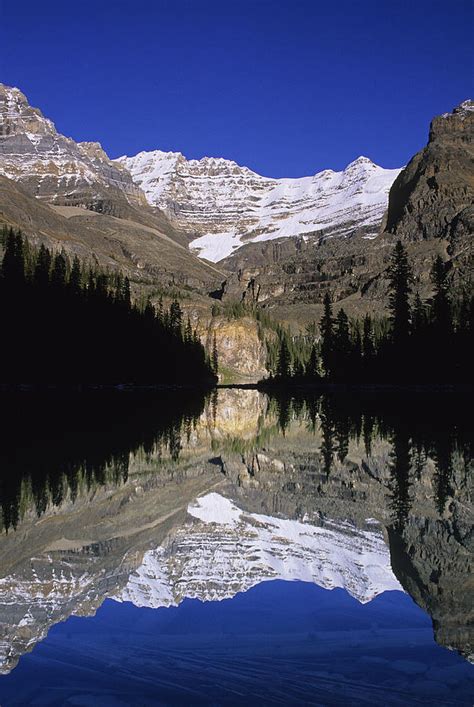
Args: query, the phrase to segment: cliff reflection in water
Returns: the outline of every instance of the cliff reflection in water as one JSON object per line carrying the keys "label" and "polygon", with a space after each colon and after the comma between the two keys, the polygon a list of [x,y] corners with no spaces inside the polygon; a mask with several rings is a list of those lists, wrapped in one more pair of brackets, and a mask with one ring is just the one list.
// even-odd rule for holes
{"label": "cliff reflection in water", "polygon": [[149,607],[177,605],[187,596],[208,600],[227,598],[271,578],[310,581],[328,589],[340,586],[363,603],[383,592],[403,587],[432,617],[437,642],[473,657],[473,582],[471,569],[473,541],[471,441],[463,401],[451,395],[440,398],[379,396],[268,397],[254,390],[220,390],[207,398],[176,393],[160,396],[119,393],[46,399],[28,394],[12,396],[4,401],[9,413],[2,431],[0,492],[2,533],[0,539],[0,659],[3,673],[10,671],[22,654],[32,649],[53,625],[73,614],[91,615],[107,597]]}

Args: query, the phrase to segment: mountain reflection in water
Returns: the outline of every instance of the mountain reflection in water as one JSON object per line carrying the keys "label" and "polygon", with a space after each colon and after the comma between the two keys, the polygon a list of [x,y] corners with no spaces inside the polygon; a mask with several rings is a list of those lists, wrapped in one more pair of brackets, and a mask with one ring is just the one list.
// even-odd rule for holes
{"label": "mountain reflection in water", "polygon": [[[60,671],[71,704],[93,704],[93,695],[76,687],[94,654],[97,688],[104,697],[127,658],[126,634],[130,638],[128,680],[136,680],[144,649],[153,679],[136,704],[244,703],[237,687],[247,673],[247,694],[262,702],[309,701],[309,685],[315,704],[381,704],[407,704],[403,686],[408,679],[418,684],[420,699],[435,704],[469,704],[470,663],[434,645],[429,619],[413,602],[429,613],[437,642],[473,660],[472,492],[473,486],[471,438],[465,400],[454,395],[269,397],[255,390],[222,389],[207,397],[175,392],[161,395],[121,393],[41,396],[27,393],[3,397],[8,419],[2,430],[0,493],[0,664],[3,673],[9,673],[22,655],[37,647],[11,674],[0,679],[0,704],[28,704],[37,684],[43,704],[66,704],[66,694],[54,697],[50,682],[60,654],[64,662]],[[190,650],[213,663],[216,672],[198,688]],[[278,641],[258,617],[271,615],[284,636],[284,649],[278,657]],[[224,641],[218,662],[211,635],[219,622]],[[110,704],[136,703],[116,686]],[[32,691],[15,701],[14,694],[27,678]],[[95,619],[74,619],[47,632],[71,616],[91,616],[99,609]],[[289,666],[270,670],[268,660],[279,666],[286,654]],[[106,667],[114,644],[118,662]],[[216,694],[205,697],[214,678]],[[271,691],[268,686],[277,676],[279,688]],[[393,701],[380,692],[391,686]],[[222,702],[217,699],[218,683],[224,690]],[[228,635],[247,636],[233,643]]]}

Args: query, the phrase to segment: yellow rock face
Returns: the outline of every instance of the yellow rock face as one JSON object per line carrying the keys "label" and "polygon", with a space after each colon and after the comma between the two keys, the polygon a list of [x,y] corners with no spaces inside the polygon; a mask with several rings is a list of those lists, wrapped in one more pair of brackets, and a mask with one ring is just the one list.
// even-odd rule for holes
{"label": "yellow rock face", "polygon": [[259,337],[257,322],[249,317],[232,320],[216,317],[211,320],[208,330],[203,338],[208,351],[212,351],[214,336],[215,334],[219,360],[219,377],[221,383],[232,383],[255,382],[267,375],[265,346]]}

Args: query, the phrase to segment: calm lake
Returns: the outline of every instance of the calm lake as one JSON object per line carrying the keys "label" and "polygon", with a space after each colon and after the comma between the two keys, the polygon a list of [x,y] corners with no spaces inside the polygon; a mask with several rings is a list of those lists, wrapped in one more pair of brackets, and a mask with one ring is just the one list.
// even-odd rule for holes
{"label": "calm lake", "polygon": [[470,705],[474,704],[474,481],[469,400],[453,394],[396,394],[270,395],[249,389],[221,389],[206,396],[179,392],[157,393],[4,394],[0,452],[0,705],[76,705],[110,707],[129,705]]}

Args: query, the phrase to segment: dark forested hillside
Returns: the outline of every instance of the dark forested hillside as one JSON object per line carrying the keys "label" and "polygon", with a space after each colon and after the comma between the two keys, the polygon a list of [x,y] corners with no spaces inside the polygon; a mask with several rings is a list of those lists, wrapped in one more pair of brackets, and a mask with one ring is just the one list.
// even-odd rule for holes
{"label": "dark forested hillside", "polygon": [[157,312],[149,302],[140,307],[131,301],[129,280],[118,274],[111,275],[101,271],[84,270],[77,258],[71,263],[63,251],[53,254],[43,246],[34,250],[21,234],[10,231],[3,233],[5,248],[0,281],[0,326],[2,341],[0,356],[1,369],[0,384],[103,384],[214,383],[215,375],[195,331],[184,321],[179,303],[174,301],[167,312],[160,306]]}
{"label": "dark forested hillside", "polygon": [[269,349],[269,365],[276,383],[295,382],[393,383],[457,383],[466,384],[472,382],[473,322],[474,309],[471,283],[465,282],[462,288],[454,289],[449,278],[450,263],[438,256],[431,262],[430,277],[434,293],[431,298],[423,301],[415,287],[411,264],[405,246],[399,240],[393,250],[388,271],[389,287],[389,317],[374,318],[367,314],[364,319],[350,319],[342,307],[334,314],[329,292],[324,297],[324,312],[319,324],[319,338],[316,337],[316,325],[307,328],[306,335],[292,337],[288,331],[282,328],[277,331],[278,338]]}

